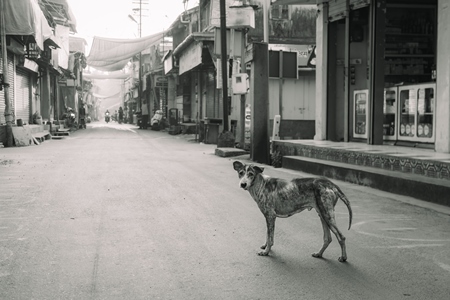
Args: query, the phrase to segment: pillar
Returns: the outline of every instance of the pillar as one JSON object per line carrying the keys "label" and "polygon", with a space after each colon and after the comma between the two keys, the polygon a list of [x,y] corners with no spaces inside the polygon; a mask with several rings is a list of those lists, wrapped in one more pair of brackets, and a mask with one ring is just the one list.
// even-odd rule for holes
{"label": "pillar", "polygon": [[436,152],[445,153],[450,153],[450,69],[450,2],[447,0],[438,0],[437,16],[438,22],[437,35],[437,68],[436,93],[435,97],[436,103],[436,140],[435,144]]}
{"label": "pillar", "polygon": [[324,3],[318,4],[318,16],[316,20],[316,87],[315,94],[316,98],[315,117],[315,133],[314,140],[326,140],[327,136],[327,102],[328,78],[327,74],[328,62],[328,3]]}
{"label": "pillar", "polygon": [[253,161],[260,163],[269,164],[270,160],[269,141],[269,92],[268,83],[269,79],[268,60],[268,43],[253,43],[253,58],[251,70],[251,88],[252,92],[251,103],[252,112],[251,123],[251,147],[250,156]]}

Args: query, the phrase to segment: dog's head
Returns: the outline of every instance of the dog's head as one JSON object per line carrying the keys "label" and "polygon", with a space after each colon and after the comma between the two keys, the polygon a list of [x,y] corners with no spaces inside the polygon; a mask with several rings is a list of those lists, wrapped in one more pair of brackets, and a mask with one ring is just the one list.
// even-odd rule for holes
{"label": "dog's head", "polygon": [[264,171],[264,168],[256,166],[251,164],[247,165],[239,161],[234,161],[233,164],[234,169],[236,170],[240,179],[239,186],[245,190],[248,190],[249,187],[251,187],[256,176]]}

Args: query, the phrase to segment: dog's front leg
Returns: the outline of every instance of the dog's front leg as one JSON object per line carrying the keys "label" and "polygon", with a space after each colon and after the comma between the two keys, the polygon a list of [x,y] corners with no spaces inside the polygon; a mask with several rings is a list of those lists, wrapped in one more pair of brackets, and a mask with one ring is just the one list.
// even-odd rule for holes
{"label": "dog's front leg", "polygon": [[265,216],[266,220],[267,230],[266,242],[262,247],[261,245],[261,249],[264,249],[264,251],[260,251],[257,255],[263,256],[267,256],[269,253],[274,243],[274,237],[275,221],[276,217],[274,216]]}

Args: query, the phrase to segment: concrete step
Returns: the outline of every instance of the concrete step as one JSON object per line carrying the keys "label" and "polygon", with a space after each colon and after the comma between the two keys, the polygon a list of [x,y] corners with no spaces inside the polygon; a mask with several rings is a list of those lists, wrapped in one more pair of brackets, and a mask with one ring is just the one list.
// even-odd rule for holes
{"label": "concrete step", "polygon": [[283,156],[282,161],[282,167],[285,168],[304,172],[312,174],[340,180],[381,190],[396,194],[413,197],[422,200],[443,205],[450,206],[450,181],[448,180],[428,177],[421,175],[400,172],[371,167],[355,165],[332,161],[311,158],[299,156]]}
{"label": "concrete step", "polygon": [[48,139],[51,139],[51,136],[49,132],[50,131],[44,130],[40,132],[38,132],[32,133],[32,136],[37,140],[40,142],[43,142]]}
{"label": "concrete step", "polygon": [[238,156],[242,155],[249,154],[249,151],[241,149],[235,148],[222,147],[220,148],[216,148],[215,150],[215,154],[216,156],[225,157],[231,157]]}
{"label": "concrete step", "polygon": [[54,133],[53,131],[53,136],[68,136],[70,135],[70,131],[55,131]]}

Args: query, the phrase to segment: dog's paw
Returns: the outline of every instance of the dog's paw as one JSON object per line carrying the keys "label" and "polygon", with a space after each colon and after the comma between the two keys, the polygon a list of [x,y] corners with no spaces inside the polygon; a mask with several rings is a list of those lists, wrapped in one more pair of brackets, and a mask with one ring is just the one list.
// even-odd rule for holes
{"label": "dog's paw", "polygon": [[312,256],[316,258],[323,258],[323,256],[319,253],[312,253]]}
{"label": "dog's paw", "polygon": [[264,250],[265,249],[266,249],[267,244],[265,244],[260,247],[260,248]]}
{"label": "dog's paw", "polygon": [[257,255],[262,256],[268,256],[269,255],[269,251],[261,251],[257,253],[259,254]]}
{"label": "dog's paw", "polygon": [[341,262],[346,262],[347,261],[347,257],[342,257],[342,256],[338,258],[338,261]]}

